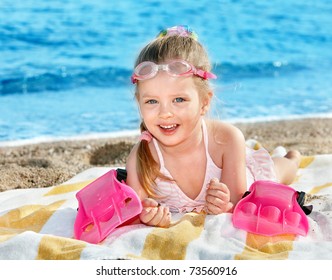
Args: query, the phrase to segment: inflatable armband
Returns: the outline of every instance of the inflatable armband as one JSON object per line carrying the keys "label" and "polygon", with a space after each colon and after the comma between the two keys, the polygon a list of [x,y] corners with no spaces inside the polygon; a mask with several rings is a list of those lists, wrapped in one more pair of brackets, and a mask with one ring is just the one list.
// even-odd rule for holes
{"label": "inflatable armband", "polygon": [[119,181],[117,178],[117,170],[111,170],[94,181],[85,187],[76,194],[79,206],[74,226],[74,230],[75,238],[92,243],[99,243],[104,239],[118,226],[139,214],[142,210],[142,206],[140,200],[135,191],[124,183]]}
{"label": "inflatable armband", "polygon": [[293,234],[306,235],[309,227],[307,217],[299,203],[299,199],[301,199],[303,204],[303,196],[299,198],[300,193],[296,191],[291,187],[270,181],[256,181],[251,186],[249,190],[249,194],[240,200],[233,211],[232,221],[234,226],[252,233],[270,236],[289,233]]}

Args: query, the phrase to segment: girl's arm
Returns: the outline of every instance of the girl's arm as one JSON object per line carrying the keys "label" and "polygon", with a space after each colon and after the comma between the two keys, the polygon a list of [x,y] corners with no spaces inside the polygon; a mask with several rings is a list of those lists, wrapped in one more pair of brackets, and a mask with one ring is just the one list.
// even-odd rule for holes
{"label": "girl's arm", "polygon": [[221,178],[216,178],[212,179],[208,187],[206,201],[207,201],[206,206],[209,214],[218,214],[231,211],[235,205],[241,198],[246,189],[246,165],[245,154],[246,150],[244,137],[241,131],[232,125],[221,123],[216,123],[212,130],[213,134],[212,140],[214,140],[213,145],[212,152],[215,156],[215,162],[219,163],[222,170]]}
{"label": "girl's arm", "polygon": [[239,129],[233,126],[230,126],[227,135],[226,133],[225,146],[224,151],[222,157],[222,175],[221,182],[227,185],[230,191],[230,201],[235,205],[241,198],[247,189],[246,174],[246,147],[244,135],[242,133]]}
{"label": "girl's arm", "polygon": [[139,217],[142,223],[152,226],[167,227],[170,225],[171,219],[171,215],[168,207],[160,206],[156,200],[149,198],[144,188],[140,184],[136,169],[136,161],[137,145],[135,145],[128,157],[126,166],[127,174],[127,178],[126,183],[135,190],[142,202],[143,209]]}
{"label": "girl's arm", "polygon": [[126,182],[129,186],[135,190],[141,200],[142,200],[148,197],[148,196],[144,189],[141,185],[138,176],[136,169],[136,158],[138,146],[138,144],[136,144],[131,151],[127,159],[126,164],[127,177]]}

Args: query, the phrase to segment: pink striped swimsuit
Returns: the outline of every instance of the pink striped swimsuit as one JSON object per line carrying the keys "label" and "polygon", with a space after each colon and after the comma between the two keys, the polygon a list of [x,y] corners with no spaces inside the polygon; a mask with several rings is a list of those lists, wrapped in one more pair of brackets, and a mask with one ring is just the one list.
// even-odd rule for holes
{"label": "pink striped swimsuit", "polygon": [[[174,181],[165,181],[158,178],[156,180],[156,194],[161,197],[156,199],[160,204],[168,206],[171,212],[193,212],[191,211],[199,212],[203,210],[205,206],[205,200],[207,187],[212,178],[221,178],[222,171],[213,161],[208,152],[208,134],[205,122],[202,119],[202,129],[207,161],[206,167],[205,178],[200,192],[194,200],[188,197]],[[258,150],[254,150],[247,148],[247,155],[246,159],[247,165],[247,185],[249,186],[256,180],[274,180],[275,177],[273,169],[273,163],[267,151],[263,149]],[[153,138],[153,142],[156,149],[159,161],[161,173],[172,179],[172,177],[170,173],[165,166],[162,154],[158,144],[157,140]]]}

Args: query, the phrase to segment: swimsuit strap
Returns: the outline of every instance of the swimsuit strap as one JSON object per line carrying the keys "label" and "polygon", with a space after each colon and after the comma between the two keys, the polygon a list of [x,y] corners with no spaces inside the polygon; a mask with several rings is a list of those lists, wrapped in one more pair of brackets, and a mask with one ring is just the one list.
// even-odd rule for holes
{"label": "swimsuit strap", "polygon": [[204,119],[202,117],[202,123],[203,137],[205,148],[207,159],[209,158],[208,145],[208,133],[206,124]]}
{"label": "swimsuit strap", "polygon": [[158,157],[160,165],[160,169],[163,169],[164,167],[164,162],[162,154],[157,141],[155,138],[152,138],[153,143],[155,147]]}

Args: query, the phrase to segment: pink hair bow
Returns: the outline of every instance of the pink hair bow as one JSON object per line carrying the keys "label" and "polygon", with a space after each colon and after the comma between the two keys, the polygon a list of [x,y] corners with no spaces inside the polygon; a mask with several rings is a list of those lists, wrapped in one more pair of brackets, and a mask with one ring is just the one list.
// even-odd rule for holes
{"label": "pink hair bow", "polygon": [[157,37],[161,37],[178,35],[184,37],[190,37],[194,39],[194,40],[198,40],[198,35],[187,25],[177,25],[179,26],[174,26],[161,31],[158,35]]}
{"label": "pink hair bow", "polygon": [[149,143],[150,143],[153,137],[152,137],[151,133],[147,131],[143,131],[140,136],[139,139],[139,141],[145,140],[146,141]]}

